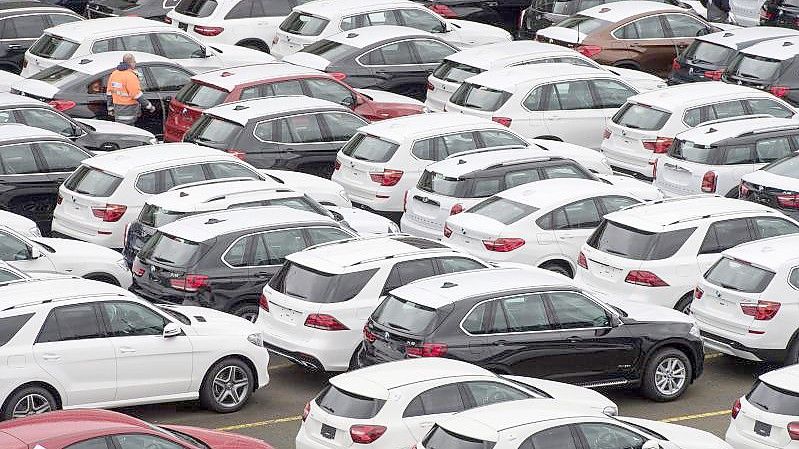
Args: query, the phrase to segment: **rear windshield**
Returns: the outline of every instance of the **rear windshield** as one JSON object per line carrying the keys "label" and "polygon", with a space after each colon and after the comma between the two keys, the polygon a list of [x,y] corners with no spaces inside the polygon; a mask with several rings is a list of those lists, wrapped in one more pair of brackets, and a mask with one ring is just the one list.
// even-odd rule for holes
{"label": "rear windshield", "polygon": [[733,61],[725,72],[725,75],[739,79],[763,82],[771,81],[777,78],[782,61],[753,55],[739,54]]}
{"label": "rear windshield", "polygon": [[425,170],[420,178],[417,186],[420,190],[445,196],[456,197],[463,198],[470,182],[466,179],[447,177],[442,174]]}
{"label": "rear windshield", "polygon": [[94,197],[108,197],[112,195],[123,180],[123,178],[82,164],[64,183],[65,188],[74,192]]}
{"label": "rear windshield", "polygon": [[328,413],[336,416],[354,419],[369,419],[374,417],[381,409],[386,401],[378,399],[361,396],[342,390],[334,386],[330,385],[321,392],[315,400],[316,404]]}
{"label": "rear windshield", "polygon": [[280,30],[288,33],[306,36],[317,36],[323,31],[329,22],[329,20],[294,11],[280,24]]}
{"label": "rear windshield", "polygon": [[775,273],[729,257],[723,257],[710,268],[705,275],[705,279],[709,282],[727,289],[748,293],[762,293],[770,283]]}
{"label": "rear windshield", "polygon": [[389,294],[386,298],[375,311],[372,316],[373,321],[387,327],[406,333],[418,335],[426,335],[432,328],[435,324],[437,315],[436,309],[424,306]]}
{"label": "rear windshield", "polygon": [[449,431],[436,425],[427,435],[423,441],[424,448],[434,449],[492,449],[496,443],[463,436]]}
{"label": "rear windshield", "polygon": [[313,303],[334,303],[343,302],[353,298],[360,292],[377,271],[377,269],[367,270],[343,274],[331,274],[316,270],[291,262],[287,262],[268,284],[272,289],[278,292]]}
{"label": "rear windshield", "polygon": [[186,212],[181,212],[171,211],[155,205],[149,204],[145,204],[141,211],[138,219],[140,223],[144,224],[144,225],[156,228],[173,222],[188,215]]}
{"label": "rear windshield", "polygon": [[33,55],[49,59],[63,60],[70,59],[79,46],[79,44],[51,34],[44,34],[41,38],[34,43],[28,51]]}
{"label": "rear windshield", "polygon": [[668,155],[675,159],[704,164],[713,164],[719,159],[718,155],[720,150],[716,147],[703,145],[699,145],[689,141],[677,140],[668,151]]}
{"label": "rear windshield", "polygon": [[494,196],[481,202],[469,209],[468,212],[494,219],[504,224],[508,225],[513,223],[524,217],[525,217],[538,210],[538,208],[513,201],[498,196]]}
{"label": "rear windshield", "polygon": [[140,252],[138,256],[142,259],[151,259],[161,263],[173,266],[184,267],[200,256],[201,243],[199,243],[177,237],[159,232],[157,232],[153,237],[149,239]]}
{"label": "rear windshield", "polygon": [[565,28],[578,30],[582,34],[588,35],[601,28],[610,24],[612,22],[592,17],[581,15],[576,15],[567,18],[555,25],[555,26]]}
{"label": "rear windshield", "polygon": [[192,17],[207,17],[211,15],[217,6],[217,2],[214,0],[181,0],[175,7],[175,12]]}
{"label": "rear windshield", "polygon": [[720,45],[708,42],[696,40],[686,51],[685,56],[685,60],[690,63],[701,64],[708,64],[720,67],[726,66],[730,59],[735,55],[736,50]]}
{"label": "rear windshield", "polygon": [[696,228],[690,228],[658,233],[645,231],[606,220],[604,220],[588,240],[587,244],[592,247],[604,252],[635,260],[661,260],[672,256],[680,249]]}
{"label": "rear windshield", "polygon": [[302,52],[319,56],[329,61],[336,61],[356,50],[356,47],[354,47],[333,41],[325,40],[321,40],[309,45],[302,50]]}
{"label": "rear windshield", "polygon": [[764,170],[773,174],[792,178],[799,179],[799,156],[794,156],[792,157],[786,158],[775,162],[765,167]]}
{"label": "rear windshield", "polygon": [[219,88],[202,84],[191,82],[186,85],[177,93],[175,99],[186,105],[206,109],[223,103],[229,93]]}
{"label": "rear windshield", "polygon": [[62,86],[76,79],[78,79],[84,76],[83,74],[72,69],[60,66],[61,65],[55,65],[40,71],[30,77],[32,79],[40,80],[56,86]]}
{"label": "rear windshield", "polygon": [[511,97],[511,93],[469,83],[463,83],[451,97],[450,101],[454,104],[483,111],[496,111]]}
{"label": "rear windshield", "polygon": [[243,130],[243,126],[237,123],[204,114],[187,133],[184,139],[185,142],[190,142],[218,149],[227,149],[232,147],[236,142],[240,134]]}
{"label": "rear windshield", "polygon": [[0,318],[0,347],[9,342],[16,334],[28,321],[33,315],[33,313],[18,315]]}
{"label": "rear windshield", "polygon": [[483,72],[485,70],[458,62],[448,60],[444,60],[432,73],[433,77],[446,81],[460,83],[464,81],[465,79]]}
{"label": "rear windshield", "polygon": [[651,131],[660,130],[665,124],[671,116],[670,112],[660,110],[647,105],[627,102],[612,118],[613,123],[630,128]]}
{"label": "rear windshield", "polygon": [[755,384],[753,388],[746,396],[747,401],[759,409],[775,414],[795,416],[799,415],[799,393],[781,389],[758,380]]}
{"label": "rear windshield", "polygon": [[347,156],[360,160],[372,162],[387,162],[392,158],[399,146],[398,144],[368,134],[358,133],[353,138],[348,141],[342,149],[342,153]]}

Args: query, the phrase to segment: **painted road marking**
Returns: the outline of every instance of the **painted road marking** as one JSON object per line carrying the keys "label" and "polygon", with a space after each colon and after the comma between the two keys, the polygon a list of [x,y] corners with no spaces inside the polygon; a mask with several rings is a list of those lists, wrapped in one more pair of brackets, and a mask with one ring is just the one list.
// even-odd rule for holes
{"label": "painted road marking", "polygon": [[676,417],[668,418],[661,420],[661,422],[670,423],[685,421],[690,420],[701,419],[720,416],[726,415],[731,413],[729,409],[703,413],[691,415],[687,415]]}

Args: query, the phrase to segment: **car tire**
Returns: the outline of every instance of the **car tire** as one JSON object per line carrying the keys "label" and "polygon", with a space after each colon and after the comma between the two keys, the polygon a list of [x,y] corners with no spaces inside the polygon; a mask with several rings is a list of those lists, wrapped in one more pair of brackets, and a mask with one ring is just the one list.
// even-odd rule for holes
{"label": "car tire", "polygon": [[355,370],[359,368],[358,363],[358,355],[362,347],[362,343],[356,347],[356,348],[349,362],[348,368],[347,371],[350,371]]}
{"label": "car tire", "polygon": [[229,413],[238,411],[245,405],[254,390],[254,376],[251,369],[242,359],[229,357],[216,362],[207,372],[200,389],[200,402],[203,407],[219,413]]}
{"label": "car tire", "polygon": [[739,188],[736,186],[728,192],[727,193],[724,197],[738,199],[739,197]]}
{"label": "car tire", "polygon": [[29,386],[18,390],[11,395],[7,400],[0,415],[1,420],[7,420],[46,412],[56,410],[60,408],[58,402],[52,393],[44,387],[38,386]]}
{"label": "car tire", "polygon": [[113,285],[120,286],[120,284],[117,279],[113,276],[109,274],[101,273],[92,273],[83,277],[86,279],[93,280]]}
{"label": "car tire", "polygon": [[548,262],[543,264],[538,267],[546,270],[561,274],[569,278],[573,278],[574,276],[570,267],[566,262]]}
{"label": "car tire", "polygon": [[690,313],[690,308],[693,301],[693,292],[689,292],[682,297],[676,304],[673,309],[676,310],[687,315]]}
{"label": "car tire", "polygon": [[645,397],[657,402],[665,402],[673,400],[681,396],[691,383],[692,375],[692,365],[685,353],[675,348],[670,347],[659,350],[649,359],[645,368],[641,389]]}
{"label": "car tire", "polygon": [[799,336],[794,338],[792,343],[788,346],[784,362],[784,365],[791,365],[799,363]]}
{"label": "car tire", "polygon": [[236,307],[231,313],[239,317],[247,320],[254,323],[258,316],[259,312],[259,306],[254,304],[244,304]]}

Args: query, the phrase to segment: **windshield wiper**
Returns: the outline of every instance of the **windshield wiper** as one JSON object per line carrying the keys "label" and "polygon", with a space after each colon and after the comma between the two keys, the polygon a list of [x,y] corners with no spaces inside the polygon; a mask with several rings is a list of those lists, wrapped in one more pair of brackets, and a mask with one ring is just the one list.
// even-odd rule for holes
{"label": "windshield wiper", "polygon": [[387,322],[387,323],[390,327],[407,331],[410,331],[410,329],[401,325],[391,322]]}
{"label": "windshield wiper", "polygon": [[640,129],[640,126],[635,125],[631,124],[623,124],[621,125],[632,129]]}
{"label": "windshield wiper", "polygon": [[752,79],[760,79],[760,77],[759,76],[747,73],[743,73],[739,72],[740,73],[736,73],[737,76]]}
{"label": "windshield wiper", "polygon": [[719,285],[724,288],[727,289],[735,291],[741,291],[740,289],[728,284],[722,283],[720,281]]}

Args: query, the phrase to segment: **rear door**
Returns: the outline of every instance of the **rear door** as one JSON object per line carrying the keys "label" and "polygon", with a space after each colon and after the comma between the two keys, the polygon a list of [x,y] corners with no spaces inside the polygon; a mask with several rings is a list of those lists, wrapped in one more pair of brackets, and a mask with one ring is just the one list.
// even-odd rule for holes
{"label": "rear door", "polygon": [[402,413],[402,420],[415,441],[421,441],[427,433],[437,421],[470,408],[468,393],[456,382],[427,389],[413,398]]}
{"label": "rear door", "polygon": [[552,84],[547,101],[547,112],[544,116],[547,121],[547,127],[551,135],[559,138],[564,141],[590,148],[598,149],[601,143],[605,120],[605,112],[596,101],[592,93],[589,81],[585,80],[559,82]]}
{"label": "rear door", "polygon": [[676,54],[673,41],[670,37],[664,15],[650,15],[631,22],[614,32],[613,36],[623,41],[626,50],[622,52],[623,56],[636,62],[643,70],[653,72],[661,76],[666,75]]}
{"label": "rear door", "polygon": [[11,67],[7,66],[3,68],[18,73],[22,68],[22,63],[25,53],[32,44],[43,34],[43,30],[51,26],[46,15],[38,13],[25,14],[7,17],[0,22],[0,55],[5,63],[10,63]]}
{"label": "rear door", "polygon": [[52,213],[55,206],[58,186],[60,182],[54,181],[35,149],[35,145],[26,143],[0,146],[0,182],[4,187],[0,193],[1,203],[7,210],[29,218],[37,222],[41,229],[49,232]]}
{"label": "rear door", "polygon": [[143,112],[143,116],[149,114],[147,121],[147,125],[141,124],[143,128],[149,130],[157,136],[163,135],[163,127],[167,117],[171,100],[183,86],[190,82],[191,73],[181,68],[174,66],[162,64],[153,64],[140,68],[147,80],[146,94],[153,94],[151,102],[156,109],[154,112]]}
{"label": "rear door", "polygon": [[[682,52],[694,41],[696,37],[711,32],[710,26],[701,21],[697,18],[688,14],[678,13],[669,13],[662,16],[664,18],[668,28],[671,39],[677,52]],[[667,65],[671,61],[666,61]]]}
{"label": "rear door", "polygon": [[698,273],[704,273],[713,264],[719,259],[721,252],[739,244],[750,241],[754,239],[752,231],[750,227],[749,219],[745,218],[737,218],[739,219],[724,220],[713,223],[709,226],[705,237],[697,255],[697,261]]}
{"label": "rear door", "polygon": [[602,215],[601,210],[595,198],[589,198],[568,204],[553,211],[552,216],[551,228],[556,238],[562,253],[566,255],[570,260],[575,261],[582,246],[593,231],[599,225]]}

